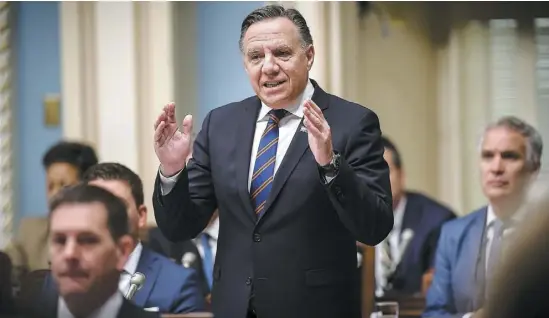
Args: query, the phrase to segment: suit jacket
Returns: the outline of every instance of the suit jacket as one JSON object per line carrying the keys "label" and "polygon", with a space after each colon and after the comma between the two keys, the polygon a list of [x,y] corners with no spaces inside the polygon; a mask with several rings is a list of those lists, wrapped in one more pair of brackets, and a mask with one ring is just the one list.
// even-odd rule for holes
{"label": "suit jacket", "polygon": [[[200,312],[205,310],[205,305],[202,290],[197,279],[197,275],[193,269],[188,269],[181,267],[162,256],[152,251],[144,246],[136,271],[144,274],[146,278],[143,287],[137,291],[131,301],[139,307],[144,308],[158,307],[160,313],[179,313]],[[50,274],[45,281],[43,291],[45,294],[44,299],[57,302],[57,297],[53,298],[48,297],[48,295],[57,295],[57,287]]]}
{"label": "suit jacket", "polygon": [[440,232],[443,223],[456,217],[451,210],[432,199],[422,194],[413,192],[406,192],[406,199],[407,201],[403,217],[401,232],[407,229],[411,229],[415,235],[409,243],[391,279],[394,292],[405,294],[413,294],[421,292],[422,276],[427,270],[433,266],[433,261]]}
{"label": "suit jacket", "polygon": [[136,271],[144,274],[146,278],[143,286],[134,296],[132,300],[135,304],[143,308],[156,307],[163,313],[184,313],[204,311],[205,305],[203,297],[203,292],[199,282],[197,274],[194,270],[181,267],[165,257],[155,252],[144,246],[142,252]]}
{"label": "suit jacket", "polygon": [[436,254],[434,279],[427,293],[426,307],[422,317],[451,317],[460,318],[465,314],[479,309],[478,298],[478,292],[481,282],[477,281],[477,269],[484,240],[484,230],[486,226],[487,207],[484,207],[468,215],[451,221],[443,225]]}
{"label": "suit jacket", "polygon": [[188,240],[180,242],[171,242],[164,236],[158,228],[152,228],[149,234],[149,247],[158,253],[174,260],[176,264],[183,266],[182,261],[183,255],[190,253],[195,256],[195,260],[190,265],[196,272],[199,283],[205,296],[207,296],[211,291],[205,275],[201,256],[195,244],[192,240]]}
{"label": "suit jacket", "polygon": [[378,117],[369,109],[326,93],[312,80],[315,90],[312,100],[321,108],[331,128],[333,147],[342,157],[338,175],[327,185],[323,182],[318,166],[308,145],[308,133],[298,128],[278,170],[262,217],[258,220],[253,210],[248,187],[249,167],[256,122],[262,104],[256,96],[212,110],[206,117],[201,130],[194,143],[193,157],[181,173],[173,190],[165,196],[161,195],[159,175],[157,176],[153,201],[156,220],[166,237],[173,241],[188,240],[198,235],[207,225],[215,209],[219,209],[220,230],[213,277],[212,307],[215,318],[234,318],[245,317],[251,299],[257,315],[262,318],[290,318],[305,317],[326,318],[341,317],[360,318],[359,290],[355,289],[357,276],[356,240],[373,246],[385,238],[393,226],[392,202],[387,164],[383,158],[383,149]]}

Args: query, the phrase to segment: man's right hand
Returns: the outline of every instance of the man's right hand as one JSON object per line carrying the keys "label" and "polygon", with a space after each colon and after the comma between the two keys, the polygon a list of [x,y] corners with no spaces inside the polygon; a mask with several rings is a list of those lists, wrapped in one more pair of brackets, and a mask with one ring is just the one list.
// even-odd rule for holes
{"label": "man's right hand", "polygon": [[154,148],[161,165],[161,171],[164,176],[169,177],[174,175],[183,169],[186,164],[186,159],[192,152],[192,115],[187,115],[183,120],[182,129],[178,128],[175,115],[175,103],[169,103],[163,108],[154,125],[155,132],[154,137]]}

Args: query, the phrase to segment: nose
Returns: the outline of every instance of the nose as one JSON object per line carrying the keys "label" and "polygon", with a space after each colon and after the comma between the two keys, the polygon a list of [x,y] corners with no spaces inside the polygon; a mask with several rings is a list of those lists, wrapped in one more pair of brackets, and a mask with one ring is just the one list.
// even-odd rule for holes
{"label": "nose", "polygon": [[504,164],[502,158],[499,156],[495,156],[492,160],[490,166],[490,171],[495,174],[499,174],[503,173],[504,168]]}
{"label": "nose", "polygon": [[271,75],[275,74],[279,71],[279,67],[272,53],[270,52],[266,52],[262,68],[263,73],[267,75]]}
{"label": "nose", "polygon": [[67,241],[64,246],[63,253],[64,258],[67,259],[75,259],[77,258],[79,253],[79,249],[77,244],[74,240],[70,239],[72,240],[67,240]]}

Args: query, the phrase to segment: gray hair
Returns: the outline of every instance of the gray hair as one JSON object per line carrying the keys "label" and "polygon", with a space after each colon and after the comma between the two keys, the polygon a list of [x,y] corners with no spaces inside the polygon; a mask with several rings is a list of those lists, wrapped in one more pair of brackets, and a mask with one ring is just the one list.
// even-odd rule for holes
{"label": "gray hair", "polygon": [[266,5],[250,13],[242,22],[239,43],[240,50],[243,52],[243,41],[245,34],[250,26],[261,21],[278,18],[288,18],[297,28],[301,38],[302,46],[305,47],[314,43],[308,26],[305,19],[299,11],[291,8],[287,9],[280,5]]}
{"label": "gray hair", "polygon": [[505,116],[490,124],[485,128],[484,133],[480,141],[479,149],[483,142],[485,133],[495,128],[503,127],[519,133],[527,140],[526,145],[526,154],[527,166],[533,171],[537,171],[541,166],[541,159],[543,147],[543,143],[542,138],[538,131],[532,126],[526,122],[514,116]]}

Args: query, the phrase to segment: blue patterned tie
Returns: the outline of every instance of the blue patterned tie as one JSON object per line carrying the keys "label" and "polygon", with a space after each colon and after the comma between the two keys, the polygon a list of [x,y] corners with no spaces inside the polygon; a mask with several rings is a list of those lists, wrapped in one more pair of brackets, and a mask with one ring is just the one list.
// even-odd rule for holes
{"label": "blue patterned tie", "polygon": [[210,289],[212,288],[213,278],[213,255],[210,244],[209,243],[210,236],[206,233],[202,233],[201,236],[201,244],[203,248],[203,262],[202,262],[205,275]]}
{"label": "blue patterned tie", "polygon": [[265,211],[265,205],[272,187],[272,183],[274,179],[274,172],[277,149],[279,134],[279,122],[288,112],[280,108],[276,110],[271,110],[268,114],[269,118],[267,127],[261,137],[255,162],[250,189],[250,193],[254,210],[259,219]]}

